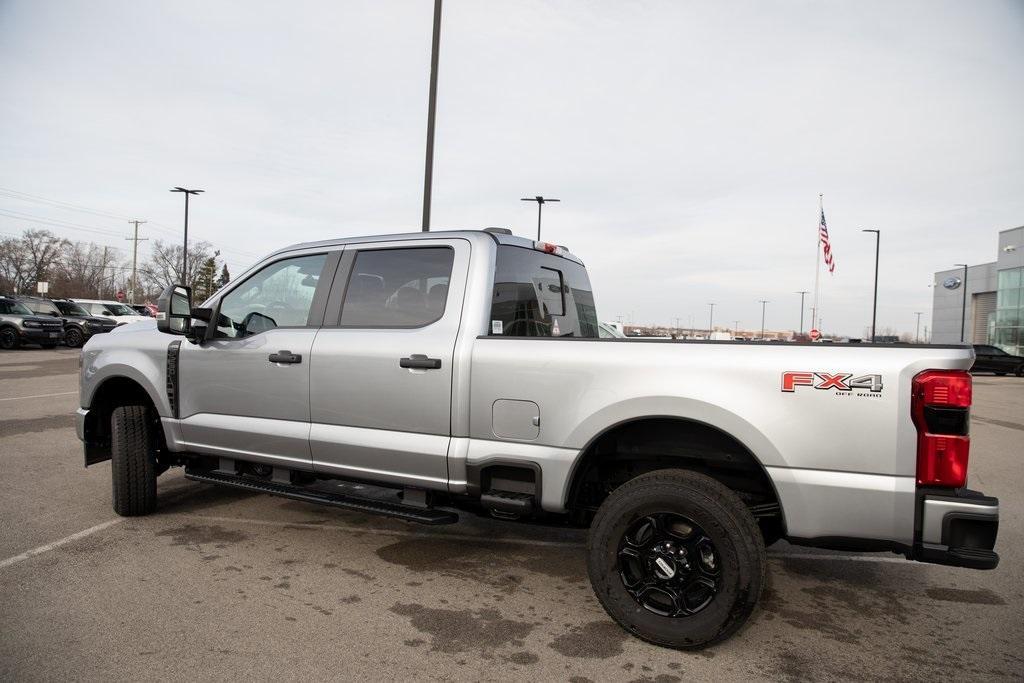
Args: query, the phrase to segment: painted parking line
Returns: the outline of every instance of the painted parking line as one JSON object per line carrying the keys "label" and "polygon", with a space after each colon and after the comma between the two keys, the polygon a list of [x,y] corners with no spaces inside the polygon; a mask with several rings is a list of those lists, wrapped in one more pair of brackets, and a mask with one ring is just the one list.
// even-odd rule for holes
{"label": "painted parking line", "polygon": [[69,392],[63,392],[47,394],[25,396],[6,398],[0,399],[0,402],[6,401],[34,399],[78,394],[78,391],[71,391]]}
{"label": "painted parking line", "polygon": [[64,545],[81,539],[106,529],[123,521],[123,518],[116,518],[76,533],[61,539],[0,561],[0,569],[2,569],[52,550]]}

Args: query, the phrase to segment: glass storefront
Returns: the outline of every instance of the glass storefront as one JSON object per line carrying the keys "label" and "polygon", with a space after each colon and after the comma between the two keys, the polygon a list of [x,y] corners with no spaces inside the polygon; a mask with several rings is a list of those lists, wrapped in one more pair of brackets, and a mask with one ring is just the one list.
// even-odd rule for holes
{"label": "glass storefront", "polygon": [[989,342],[1013,355],[1024,355],[1024,268],[1012,268],[998,271],[997,298],[995,320],[990,323]]}

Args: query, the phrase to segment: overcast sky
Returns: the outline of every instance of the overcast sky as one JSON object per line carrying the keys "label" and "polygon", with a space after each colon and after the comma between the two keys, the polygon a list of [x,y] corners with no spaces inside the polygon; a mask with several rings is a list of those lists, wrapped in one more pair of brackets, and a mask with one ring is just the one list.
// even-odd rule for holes
{"label": "overcast sky", "polygon": [[[1024,225],[1024,2],[667,2],[445,0],[441,49],[433,225],[438,228],[505,226],[532,237],[537,207],[518,200],[538,193],[563,199],[545,210],[544,237],[568,246],[589,265],[602,319],[707,324],[708,302],[716,302],[715,321],[759,328],[762,299],[768,299],[768,328],[797,327],[800,289],[812,290],[820,192],[833,240],[837,273],[822,278],[824,330],[860,336],[870,321],[874,243],[860,228],[882,229],[879,326],[914,331],[914,310],[930,314],[932,273],[957,263],[995,260],[997,230]],[[297,241],[411,230],[420,222],[432,2],[132,2],[0,0],[0,187],[152,221],[143,235],[170,239],[181,222],[181,197],[166,190],[180,184],[208,190],[192,204],[190,232],[221,247],[235,273],[268,251]],[[123,221],[3,197],[0,209],[128,235]],[[122,236],[51,226],[60,235],[126,248]],[[31,223],[0,215],[0,233],[18,233]]]}

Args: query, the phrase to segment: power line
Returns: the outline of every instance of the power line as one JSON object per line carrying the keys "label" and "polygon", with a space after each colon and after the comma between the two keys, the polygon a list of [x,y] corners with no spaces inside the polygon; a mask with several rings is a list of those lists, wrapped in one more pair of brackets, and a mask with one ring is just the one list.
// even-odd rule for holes
{"label": "power line", "polygon": [[7,188],[0,187],[0,196],[4,196],[25,201],[48,205],[64,209],[83,212],[105,217],[123,220],[128,220],[128,217],[113,213],[58,200],[51,199]]}
{"label": "power line", "polygon": [[9,218],[59,227],[115,236],[120,236],[119,232],[112,231],[63,220],[59,219],[48,219],[8,209],[0,208],[0,214]]}

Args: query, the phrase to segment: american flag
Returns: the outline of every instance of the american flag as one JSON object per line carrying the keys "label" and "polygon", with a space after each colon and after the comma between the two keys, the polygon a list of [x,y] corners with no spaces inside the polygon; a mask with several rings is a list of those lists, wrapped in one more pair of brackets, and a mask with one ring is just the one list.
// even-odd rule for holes
{"label": "american flag", "polygon": [[834,272],[835,266],[832,254],[828,231],[825,216],[822,209],[819,230],[819,235],[823,250],[824,260],[830,274]]}

